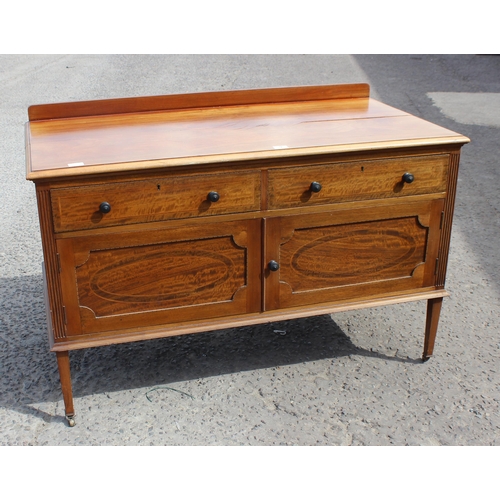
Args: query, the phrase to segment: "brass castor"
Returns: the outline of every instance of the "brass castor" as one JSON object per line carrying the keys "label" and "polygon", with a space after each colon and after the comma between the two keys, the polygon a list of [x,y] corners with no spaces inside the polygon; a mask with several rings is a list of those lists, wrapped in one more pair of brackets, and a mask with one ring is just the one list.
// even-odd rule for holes
{"label": "brass castor", "polygon": [[424,362],[428,361],[431,357],[432,356],[422,356],[422,362]]}
{"label": "brass castor", "polygon": [[74,417],[74,415],[66,415],[66,419],[68,423],[69,427],[74,427],[76,423]]}

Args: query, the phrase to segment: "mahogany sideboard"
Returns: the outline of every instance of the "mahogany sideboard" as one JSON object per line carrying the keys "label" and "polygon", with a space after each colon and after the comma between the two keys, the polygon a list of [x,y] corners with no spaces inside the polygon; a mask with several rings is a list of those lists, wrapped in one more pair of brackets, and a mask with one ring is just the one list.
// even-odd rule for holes
{"label": "mahogany sideboard", "polygon": [[216,92],[116,99],[30,106],[26,134],[27,179],[35,182],[44,259],[44,273],[50,349],[56,353],[67,420],[71,426],[75,424],[69,357],[70,350],[241,326],[415,300],[428,300],[423,359],[432,355],[443,297],[458,171],[460,149],[470,139],[370,98],[368,84],[353,84]]}

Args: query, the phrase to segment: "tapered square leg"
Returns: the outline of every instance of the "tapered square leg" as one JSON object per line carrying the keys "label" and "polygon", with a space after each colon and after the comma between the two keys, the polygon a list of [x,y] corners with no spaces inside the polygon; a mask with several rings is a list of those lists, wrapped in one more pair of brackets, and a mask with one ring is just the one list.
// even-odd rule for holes
{"label": "tapered square leg", "polygon": [[59,373],[65,408],[65,412],[66,418],[70,426],[75,426],[74,415],[74,411],[70,368],[69,351],[63,351],[61,352],[56,352]]}
{"label": "tapered square leg", "polygon": [[434,346],[438,325],[442,305],[443,299],[442,297],[439,298],[429,299],[427,305],[427,310],[425,334],[424,347],[422,358],[424,362],[428,360],[433,353]]}

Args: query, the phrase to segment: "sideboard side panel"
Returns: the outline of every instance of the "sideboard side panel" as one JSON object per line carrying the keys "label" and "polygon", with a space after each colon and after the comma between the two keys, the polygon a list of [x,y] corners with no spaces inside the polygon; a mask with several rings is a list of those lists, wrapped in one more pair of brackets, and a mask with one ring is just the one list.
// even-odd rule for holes
{"label": "sideboard side panel", "polygon": [[444,209],[441,236],[441,242],[438,257],[438,263],[436,279],[436,286],[439,288],[444,288],[445,284],[449,250],[450,246],[451,234],[455,201],[459,167],[460,153],[452,153],[450,157],[447,192]]}
{"label": "sideboard side panel", "polygon": [[49,309],[46,313],[51,315],[52,332],[49,331],[49,341],[57,340],[66,338],[66,331],[64,319],[64,314],[60,282],[60,266],[58,258],[55,240],[53,234],[50,194],[49,188],[44,186],[37,186],[37,198],[44,262],[47,283],[48,303]]}

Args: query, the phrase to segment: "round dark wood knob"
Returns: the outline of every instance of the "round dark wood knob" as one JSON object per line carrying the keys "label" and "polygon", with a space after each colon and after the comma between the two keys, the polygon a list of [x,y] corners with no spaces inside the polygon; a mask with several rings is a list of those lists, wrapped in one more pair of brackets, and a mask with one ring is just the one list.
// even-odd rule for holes
{"label": "round dark wood knob", "polygon": [[270,271],[274,271],[273,272],[278,270],[280,266],[279,265],[277,261],[272,260],[268,263],[268,267]]}
{"label": "round dark wood knob", "polygon": [[312,182],[310,186],[310,191],[316,193],[320,192],[322,188],[321,184],[318,182]]}
{"label": "round dark wood knob", "polygon": [[408,184],[413,182],[414,181],[414,177],[413,174],[406,172],[402,177],[403,182]]}
{"label": "round dark wood knob", "polygon": [[111,205],[107,202],[102,202],[99,207],[99,211],[104,214],[106,214],[110,212],[111,210]]}
{"label": "round dark wood knob", "polygon": [[208,193],[207,199],[211,202],[215,202],[219,201],[220,197],[220,196],[217,192],[213,191],[212,191]]}

